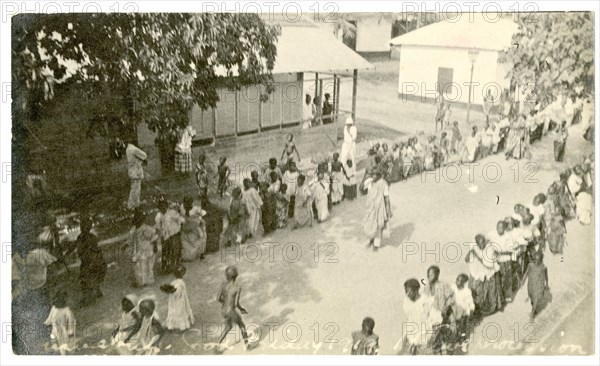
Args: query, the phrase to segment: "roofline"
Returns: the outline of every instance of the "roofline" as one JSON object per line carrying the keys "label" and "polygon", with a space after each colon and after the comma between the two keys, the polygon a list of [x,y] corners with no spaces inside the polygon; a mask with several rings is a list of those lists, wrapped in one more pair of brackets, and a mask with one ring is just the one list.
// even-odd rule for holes
{"label": "roofline", "polygon": [[416,48],[420,47],[427,48],[441,48],[460,49],[467,50],[474,49],[482,51],[488,51],[501,52],[504,50],[502,49],[487,48],[475,47],[467,47],[447,46],[433,45],[411,44],[396,44],[390,43],[390,47],[395,48],[400,48],[401,46],[408,47],[412,47]]}

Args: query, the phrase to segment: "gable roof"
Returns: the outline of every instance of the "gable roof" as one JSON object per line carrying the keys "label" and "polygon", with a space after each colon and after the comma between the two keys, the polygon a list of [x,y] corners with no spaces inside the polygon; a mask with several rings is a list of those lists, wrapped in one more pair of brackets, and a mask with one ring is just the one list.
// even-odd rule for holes
{"label": "gable roof", "polygon": [[389,41],[391,46],[417,46],[442,47],[486,50],[499,51],[507,48],[511,46],[512,35],[518,30],[518,25],[510,18],[502,18],[495,22],[489,21],[497,18],[492,14],[488,14],[484,17],[481,13],[472,14],[473,20],[470,15],[465,13],[461,15],[458,19],[447,19],[426,26],[394,38]]}
{"label": "gable roof", "polygon": [[296,20],[288,18],[278,17],[272,18],[273,14],[261,17],[268,23],[275,23],[281,25],[281,32],[277,44],[277,55],[273,73],[310,72],[341,72],[356,69],[370,69],[375,67],[358,54],[336,38],[331,33],[319,26],[311,20],[304,17]]}

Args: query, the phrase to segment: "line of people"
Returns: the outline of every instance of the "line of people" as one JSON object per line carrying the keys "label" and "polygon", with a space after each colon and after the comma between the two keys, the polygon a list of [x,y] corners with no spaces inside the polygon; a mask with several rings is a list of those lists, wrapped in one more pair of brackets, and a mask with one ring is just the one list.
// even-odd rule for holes
{"label": "line of people", "polygon": [[531,304],[530,321],[534,319],[552,299],[548,278],[548,272],[543,260],[546,248],[554,255],[562,255],[566,239],[566,220],[577,218],[582,225],[591,224],[594,177],[594,155],[592,154],[573,167],[566,169],[548,189],[546,194],[540,193],[535,196],[530,207],[520,204],[515,204],[513,214],[499,221],[495,230],[487,234],[476,234],[475,242],[465,259],[469,266],[469,274],[460,274],[452,287],[439,280],[439,267],[431,266],[427,273],[429,285],[421,291],[421,283],[415,278],[405,281],[406,298],[404,308],[409,324],[417,325],[417,329],[404,335],[405,352],[412,354],[424,353],[443,354],[453,354],[460,349],[463,353],[467,351],[469,332],[485,317],[505,309],[506,305],[514,300],[517,291],[527,282],[527,294]]}

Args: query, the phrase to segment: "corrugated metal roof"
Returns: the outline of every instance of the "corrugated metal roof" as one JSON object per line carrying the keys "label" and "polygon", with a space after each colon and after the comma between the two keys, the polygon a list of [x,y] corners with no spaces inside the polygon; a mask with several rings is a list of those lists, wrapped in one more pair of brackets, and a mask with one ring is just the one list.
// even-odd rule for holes
{"label": "corrugated metal roof", "polygon": [[419,46],[442,47],[463,48],[467,49],[474,48],[482,50],[492,50],[499,51],[507,48],[511,46],[512,35],[518,30],[518,25],[510,18],[503,18],[495,22],[489,21],[497,19],[494,14],[486,14],[485,18],[483,14],[468,14],[464,13],[457,19],[443,20],[397,37],[389,41],[392,46]]}

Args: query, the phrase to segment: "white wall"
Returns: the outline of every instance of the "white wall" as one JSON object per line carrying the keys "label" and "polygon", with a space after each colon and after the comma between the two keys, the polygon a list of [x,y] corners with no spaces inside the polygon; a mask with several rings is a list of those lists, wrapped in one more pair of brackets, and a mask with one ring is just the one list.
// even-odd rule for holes
{"label": "white wall", "polygon": [[[438,74],[438,67],[453,68],[453,87],[450,93],[446,95],[448,100],[457,102],[468,103],[470,72],[471,66],[467,49],[460,49],[433,47],[411,46],[404,46],[400,47],[399,80],[398,93],[413,95],[420,97],[434,98]],[[498,52],[494,51],[480,51],[474,64],[472,98],[473,103],[481,105],[487,88],[492,88],[492,94],[499,97],[502,89],[508,86],[508,81],[504,79],[504,65],[497,64]]]}
{"label": "white wall", "polygon": [[389,43],[391,36],[392,23],[390,19],[374,17],[366,17],[357,19],[357,26],[356,49],[357,52],[385,52],[390,50]]}

